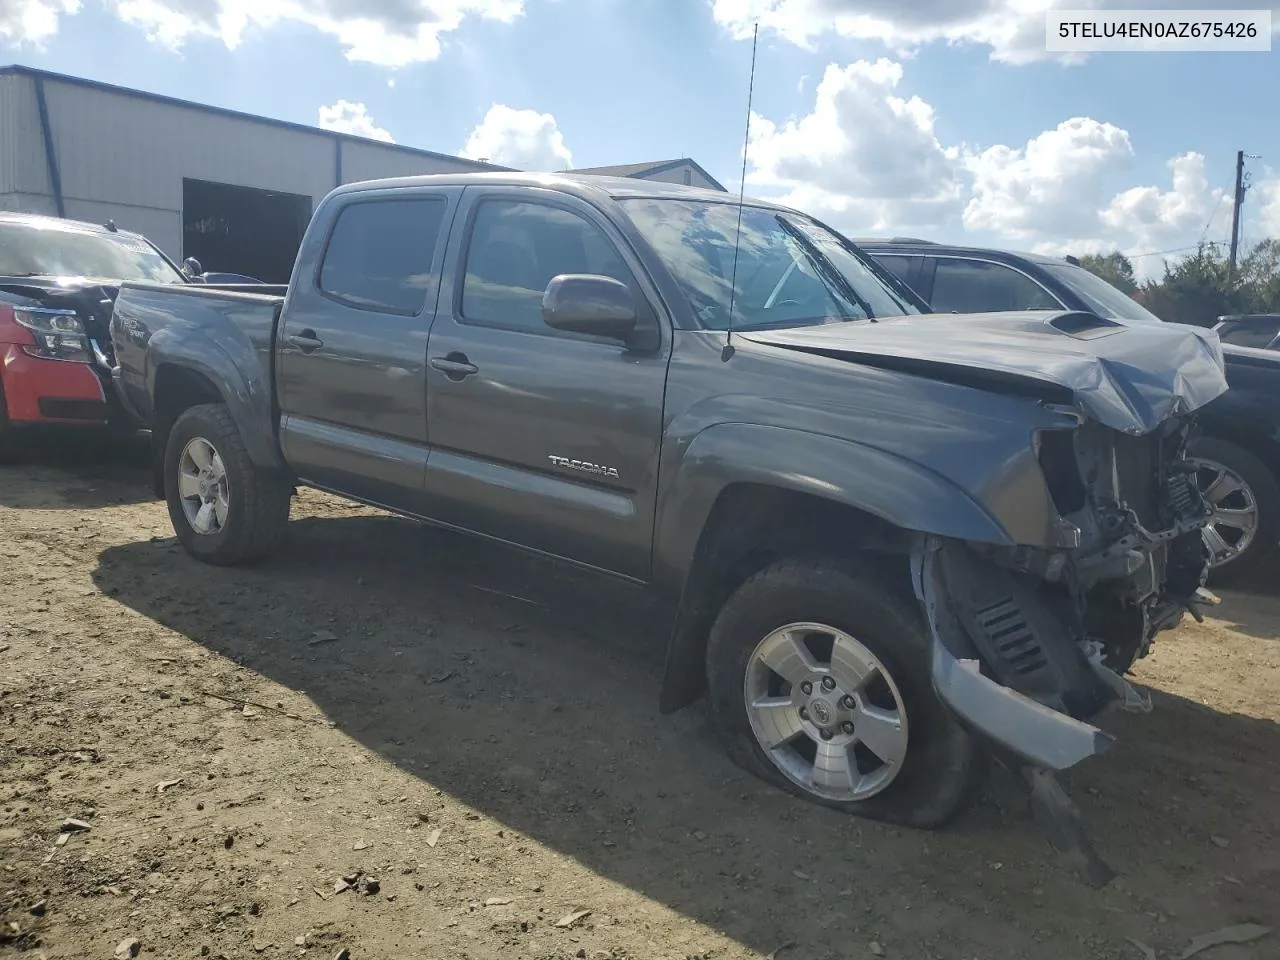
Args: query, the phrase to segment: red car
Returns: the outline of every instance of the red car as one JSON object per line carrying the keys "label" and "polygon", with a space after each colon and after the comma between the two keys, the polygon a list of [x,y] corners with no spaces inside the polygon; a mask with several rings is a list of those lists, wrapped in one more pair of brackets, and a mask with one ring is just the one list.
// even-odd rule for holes
{"label": "red car", "polygon": [[50,217],[0,212],[0,444],[9,430],[39,425],[132,427],[127,415],[119,404],[111,384],[112,350],[108,330],[112,306],[122,279],[178,284],[190,282],[180,269],[146,238],[107,226]]}

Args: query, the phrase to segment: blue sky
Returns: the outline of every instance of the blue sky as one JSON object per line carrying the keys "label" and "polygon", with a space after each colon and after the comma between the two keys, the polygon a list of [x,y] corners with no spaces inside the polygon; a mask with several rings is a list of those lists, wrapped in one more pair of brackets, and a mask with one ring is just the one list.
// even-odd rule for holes
{"label": "blue sky", "polygon": [[[944,15],[929,19],[944,0],[922,0],[907,14],[887,0],[363,0],[358,9],[375,23],[374,40],[343,18],[350,0],[308,0],[241,32],[233,48],[217,18],[249,9],[264,17],[285,6],[277,0],[84,0],[51,0],[16,0],[16,14],[0,13],[0,59],[314,125],[322,107],[344,101],[353,106],[337,123],[384,130],[398,142],[454,154],[471,145],[512,166],[587,166],[691,156],[729,187],[739,183],[750,41],[740,34],[762,15],[749,193],[787,198],[855,234],[901,233],[1055,251],[1119,248],[1135,254],[1177,248],[1228,235],[1235,149],[1262,156],[1249,162],[1256,184],[1247,203],[1246,239],[1280,230],[1280,157],[1280,129],[1272,120],[1280,63],[1276,53],[1103,53],[1071,66],[1045,57],[1041,34],[1008,40],[1019,0],[946,0]],[[394,47],[380,42],[441,18],[446,28]],[[877,26],[851,29],[839,15],[877,13]],[[511,108],[485,123],[494,104]],[[62,10],[53,31],[45,11]],[[1143,269],[1158,269],[1158,258],[1144,258]]]}

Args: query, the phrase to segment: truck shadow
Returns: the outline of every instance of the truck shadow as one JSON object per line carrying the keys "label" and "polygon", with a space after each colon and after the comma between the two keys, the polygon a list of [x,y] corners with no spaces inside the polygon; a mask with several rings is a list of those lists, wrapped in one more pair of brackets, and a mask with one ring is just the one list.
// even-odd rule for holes
{"label": "truck shadow", "polygon": [[141,434],[125,438],[88,433],[49,430],[27,434],[22,431],[7,439],[0,461],[0,506],[21,509],[88,509],[153,500],[154,496],[149,487],[149,436]]}
{"label": "truck shadow", "polygon": [[[765,954],[793,942],[811,956],[849,956],[851,938],[879,931],[914,942],[942,933],[961,914],[992,917],[991,949],[1018,939],[1020,952],[1038,952],[1032,930],[1055,931],[1074,944],[1079,923],[1120,935],[1112,893],[1087,891],[1052,855],[1008,776],[996,776],[980,806],[942,834],[894,830],[800,802],[763,785],[730,765],[709,731],[701,706],[664,718],[656,710],[666,623],[634,589],[397,519],[366,516],[296,521],[283,554],[258,568],[211,571],[186,557],[172,539],[105,550],[93,577],[102,591],[199,644],[306,695],[347,735],[438,789],[598,873]],[[1185,915],[1263,915],[1275,901],[1277,877],[1249,847],[1248,830],[1263,830],[1280,787],[1280,724],[1216,712],[1188,700],[1156,692],[1156,713],[1110,723],[1121,739],[1112,755],[1073,774],[1070,785],[1104,854],[1126,878],[1126,888],[1186,897]],[[1202,890],[1204,871],[1235,874],[1244,885]],[[1239,838],[1229,852],[1207,843],[1214,822]],[[307,641],[320,628],[338,638],[314,647]]]}

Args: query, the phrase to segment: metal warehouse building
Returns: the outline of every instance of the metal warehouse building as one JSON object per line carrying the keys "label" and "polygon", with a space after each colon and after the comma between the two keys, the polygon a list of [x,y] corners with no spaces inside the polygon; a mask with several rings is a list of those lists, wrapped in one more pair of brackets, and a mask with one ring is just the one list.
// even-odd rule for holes
{"label": "metal warehouse building", "polygon": [[[147,236],[175,260],[195,256],[208,270],[251,275],[270,283],[286,283],[311,210],[333,187],[349,182],[405,175],[509,169],[451,156],[265,118],[19,66],[0,68],[0,208],[115,224]],[[580,171],[687,183],[724,189],[697,164],[687,159]]]}

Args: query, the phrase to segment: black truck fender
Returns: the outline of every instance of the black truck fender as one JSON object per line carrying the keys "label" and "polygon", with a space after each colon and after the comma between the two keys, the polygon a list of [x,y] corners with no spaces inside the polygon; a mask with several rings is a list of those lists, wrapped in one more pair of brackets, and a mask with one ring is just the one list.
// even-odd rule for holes
{"label": "black truck fender", "polygon": [[153,435],[162,450],[170,428],[184,410],[199,403],[218,402],[225,404],[243,440],[253,464],[260,469],[283,471],[287,469],[277,444],[272,386],[260,360],[245,337],[226,337],[227,328],[222,326],[219,338],[210,337],[194,325],[182,327],[182,336],[166,336],[173,327],[159,331],[150,343],[146,390],[153,401],[150,419],[153,425]]}
{"label": "black truck fender", "polygon": [[910,531],[957,539],[1004,545],[1014,542],[1001,524],[970,494],[938,474],[900,456],[854,442],[796,429],[726,422],[700,431],[671,466],[664,464],[655,533],[653,585],[674,613],[667,649],[660,703],[662,713],[674,712],[698,698],[705,684],[705,640],[717,610],[736,586],[769,563],[786,555],[863,548],[886,550],[901,555],[905,585],[909,585]]}

